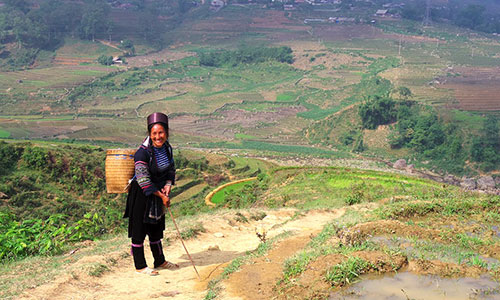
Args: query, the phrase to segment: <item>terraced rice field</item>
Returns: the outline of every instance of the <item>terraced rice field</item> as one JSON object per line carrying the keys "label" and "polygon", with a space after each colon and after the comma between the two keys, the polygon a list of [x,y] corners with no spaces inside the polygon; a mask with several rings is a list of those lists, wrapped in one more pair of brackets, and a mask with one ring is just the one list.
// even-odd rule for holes
{"label": "terraced rice field", "polygon": [[460,75],[457,77],[449,78],[443,86],[444,87],[453,90],[458,103],[457,108],[470,111],[500,111],[500,96],[498,92],[500,84],[500,68],[464,68],[457,68],[456,70]]}

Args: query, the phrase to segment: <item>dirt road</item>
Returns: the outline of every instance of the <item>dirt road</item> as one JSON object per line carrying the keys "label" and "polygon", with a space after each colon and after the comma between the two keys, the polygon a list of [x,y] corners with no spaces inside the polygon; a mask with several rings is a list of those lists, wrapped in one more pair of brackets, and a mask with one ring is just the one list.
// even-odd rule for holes
{"label": "dirt road", "polygon": [[[179,240],[175,238],[175,231],[171,225],[165,235],[171,239],[170,245],[163,247],[168,260],[179,264],[180,268],[176,270],[161,270],[159,276],[152,277],[135,273],[131,256],[127,254],[129,250],[129,245],[126,239],[122,238],[123,244],[118,251],[83,257],[67,268],[69,272],[47,284],[26,291],[19,299],[195,299],[203,299],[206,295],[208,282],[220,273],[226,264],[235,258],[257,248],[260,242],[255,233],[256,228],[265,230],[269,239],[287,230],[293,234],[278,244],[278,249],[289,249],[285,252],[277,251],[269,253],[270,260],[263,261],[264,264],[273,261],[274,266],[258,265],[269,274],[261,274],[263,281],[265,276],[279,276],[282,261],[306,244],[310,236],[317,234],[328,222],[343,215],[344,210],[311,211],[303,215],[297,215],[296,209],[282,209],[284,210],[265,211],[266,217],[260,221],[237,222],[235,210],[200,217],[196,220],[182,220],[179,227],[185,227],[194,222],[201,222],[206,232],[186,241],[186,245],[202,278],[198,279]],[[248,285],[248,278],[257,272],[257,269],[242,269],[241,272],[233,274],[225,284],[220,299],[248,299],[248,294],[259,289],[257,280],[254,286]],[[90,261],[100,262],[107,266],[100,276],[90,275],[84,267]],[[269,291],[254,295],[253,299],[265,299],[268,295]],[[152,266],[152,258],[146,242],[146,260]],[[249,219],[251,212],[241,212]]]}

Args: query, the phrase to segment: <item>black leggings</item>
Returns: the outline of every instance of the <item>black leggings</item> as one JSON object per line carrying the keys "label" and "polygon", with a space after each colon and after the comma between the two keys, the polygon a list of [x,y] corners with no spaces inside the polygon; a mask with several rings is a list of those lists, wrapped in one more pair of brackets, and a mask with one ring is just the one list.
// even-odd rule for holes
{"label": "black leggings", "polygon": [[[131,248],[134,261],[135,269],[139,270],[147,267],[144,251],[144,239],[143,241],[132,239],[132,246]],[[163,253],[161,239],[154,241],[150,241],[150,246],[154,259],[154,268],[157,268],[165,262],[165,258]]]}

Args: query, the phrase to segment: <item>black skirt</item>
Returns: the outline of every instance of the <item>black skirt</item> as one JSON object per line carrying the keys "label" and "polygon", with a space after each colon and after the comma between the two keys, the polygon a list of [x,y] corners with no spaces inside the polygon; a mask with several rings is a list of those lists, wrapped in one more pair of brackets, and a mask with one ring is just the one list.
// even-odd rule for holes
{"label": "black skirt", "polygon": [[156,241],[163,238],[163,232],[165,229],[165,217],[164,215],[154,224],[144,222],[146,214],[147,201],[148,203],[155,195],[145,196],[142,190],[135,179],[131,184],[127,199],[127,201],[124,218],[129,218],[128,231],[128,237],[140,241],[144,240],[146,235],[148,235],[150,241]]}

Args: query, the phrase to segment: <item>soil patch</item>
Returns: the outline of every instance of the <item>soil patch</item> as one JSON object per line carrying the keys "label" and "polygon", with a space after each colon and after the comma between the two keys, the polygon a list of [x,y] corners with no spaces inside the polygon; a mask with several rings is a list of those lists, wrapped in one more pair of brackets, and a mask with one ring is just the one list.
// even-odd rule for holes
{"label": "soil patch", "polygon": [[441,240],[440,233],[442,233],[438,230],[422,228],[421,226],[408,225],[396,220],[381,220],[379,221],[371,222],[359,224],[341,231],[339,235],[341,242],[345,245],[353,245],[364,241],[368,238],[376,235],[387,234],[392,234],[400,236],[416,236],[420,238],[429,239]]}
{"label": "soil patch", "polygon": [[[153,298],[186,299],[199,300],[205,297],[208,282],[220,274],[226,264],[235,258],[257,248],[260,242],[255,233],[257,227],[266,229],[269,239],[285,231],[298,232],[303,239],[302,244],[307,242],[310,233],[319,231],[328,221],[343,214],[344,210],[328,211],[311,211],[301,217],[294,217],[296,209],[284,209],[264,212],[268,215],[262,220],[245,223],[235,222],[235,211],[229,211],[207,216],[205,218],[177,220],[181,230],[190,227],[194,221],[201,222],[206,231],[195,238],[186,240],[185,243],[201,276],[201,280],[198,279],[177,237],[172,224],[167,224],[168,228],[165,232],[164,252],[168,260],[179,264],[181,268],[174,270],[161,270],[159,276],[150,277],[135,273],[130,253],[130,241],[124,236],[116,241],[118,250],[108,253],[87,255],[82,257],[73,257],[71,253],[66,256],[73,262],[63,266],[64,272],[51,282],[25,291],[18,299],[124,299],[128,300]],[[153,263],[147,240],[145,246],[146,258],[150,265]],[[89,246],[88,252],[92,253],[100,251],[97,243]],[[243,212],[249,218],[253,210]],[[79,255],[83,249],[74,254]],[[287,246],[294,243],[288,241]]]}
{"label": "soil patch", "polygon": [[282,266],[285,260],[303,248],[310,240],[310,236],[301,236],[299,237],[290,239],[282,242],[275,248],[270,251],[267,256],[258,258],[248,265],[246,265],[239,271],[231,275],[225,283],[226,289],[229,295],[233,295],[243,299],[271,299],[275,292],[275,285],[282,275]]}
{"label": "soil patch", "polygon": [[481,268],[476,266],[456,265],[458,264],[442,262],[438,260],[431,260],[433,261],[417,259],[409,262],[408,266],[408,270],[417,274],[426,275],[436,275],[448,277],[456,277],[454,278],[463,277],[478,277],[482,274],[486,273],[487,270]]}
{"label": "soil patch", "polygon": [[286,118],[295,116],[299,112],[305,111],[305,108],[301,106],[284,106],[271,108],[266,111],[249,111],[241,109],[234,109],[221,111],[217,115],[213,115],[208,117],[199,117],[188,115],[177,116],[172,118],[172,123],[175,124],[175,128],[182,128],[182,133],[198,135],[223,139],[234,140],[234,134],[239,133],[241,128],[258,128],[265,124],[274,123]]}

